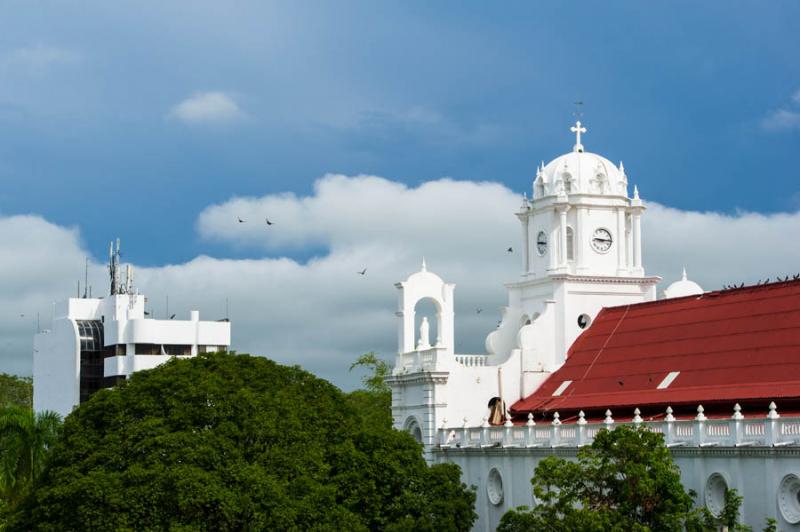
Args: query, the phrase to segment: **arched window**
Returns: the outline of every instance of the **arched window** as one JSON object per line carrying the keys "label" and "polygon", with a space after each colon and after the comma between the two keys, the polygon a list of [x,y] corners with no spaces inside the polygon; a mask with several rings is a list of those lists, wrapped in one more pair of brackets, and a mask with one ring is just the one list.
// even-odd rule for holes
{"label": "arched window", "polygon": [[566,232],[566,239],[567,261],[574,261],[574,233],[572,227],[567,227]]}

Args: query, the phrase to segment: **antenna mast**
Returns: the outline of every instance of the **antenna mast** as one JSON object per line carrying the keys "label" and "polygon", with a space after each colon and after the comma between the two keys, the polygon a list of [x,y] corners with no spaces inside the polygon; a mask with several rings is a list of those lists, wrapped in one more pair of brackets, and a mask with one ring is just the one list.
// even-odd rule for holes
{"label": "antenna mast", "polygon": [[89,259],[87,256],[85,259],[85,271],[84,288],[83,299],[87,298],[88,288],[88,273]]}
{"label": "antenna mast", "polygon": [[119,266],[120,250],[120,239],[116,238],[116,251],[114,248],[114,241],[111,242],[109,250],[109,271],[111,283],[111,295],[116,295],[121,293],[120,286],[120,270]]}

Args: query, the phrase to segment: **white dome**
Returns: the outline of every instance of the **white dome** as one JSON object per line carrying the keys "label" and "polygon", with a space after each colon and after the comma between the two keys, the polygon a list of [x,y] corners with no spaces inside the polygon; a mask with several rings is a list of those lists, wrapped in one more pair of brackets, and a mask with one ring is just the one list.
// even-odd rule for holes
{"label": "white dome", "polygon": [[[537,174],[534,184],[534,199],[550,196],[577,194],[607,195],[628,197],[628,182],[622,162],[618,167],[606,158],[594,153],[585,152],[578,136],[572,152],[560,156],[551,161],[546,165],[542,164],[537,170]],[[570,128],[574,132],[586,132],[586,129],[581,127],[581,123],[577,122],[576,127]]]}
{"label": "white dome", "polygon": [[683,271],[681,280],[673,282],[669,287],[664,290],[664,295],[666,299],[696,295],[700,295],[704,293],[704,291],[700,285],[688,279],[685,268]]}

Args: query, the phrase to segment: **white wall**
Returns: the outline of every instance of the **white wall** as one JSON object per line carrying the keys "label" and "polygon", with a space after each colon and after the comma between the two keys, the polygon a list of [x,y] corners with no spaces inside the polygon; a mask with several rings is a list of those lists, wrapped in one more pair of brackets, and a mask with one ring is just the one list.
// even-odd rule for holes
{"label": "white wall", "polygon": [[[760,531],[763,527],[767,516],[778,519],[778,530],[785,531],[800,530],[800,524],[791,524],[784,519],[778,505],[779,487],[782,479],[789,474],[800,475],[800,453],[794,448],[727,448],[673,449],[672,454],[681,471],[681,480],[686,490],[694,490],[698,493],[697,505],[705,505],[706,482],[713,473],[720,473],[728,479],[728,487],[736,489],[744,498],[741,516],[742,522]],[[576,448],[499,449],[489,448],[452,451],[434,450],[432,456],[436,462],[451,462],[461,466],[463,483],[477,487],[476,511],[480,516],[472,530],[486,532],[495,530],[503,514],[511,508],[524,505],[530,507],[535,504],[530,481],[537,464],[546,456],[555,455],[570,459],[576,458]],[[501,505],[490,504],[487,495],[487,479],[491,468],[497,468],[502,478],[504,497]]]}
{"label": "white wall", "polygon": [[80,346],[77,328],[73,320],[63,318],[54,320],[52,330],[35,335],[34,340],[33,367],[34,392],[33,405],[35,411],[52,410],[65,417],[79,401],[79,361]]}

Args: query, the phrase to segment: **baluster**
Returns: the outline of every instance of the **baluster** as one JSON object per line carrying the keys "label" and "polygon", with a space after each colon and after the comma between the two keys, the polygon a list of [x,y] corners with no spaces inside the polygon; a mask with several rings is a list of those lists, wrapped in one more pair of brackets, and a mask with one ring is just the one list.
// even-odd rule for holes
{"label": "baluster", "polygon": [[528,413],[528,418],[526,424],[526,447],[530,447],[534,446],[535,442],[535,422],[532,413]]}
{"label": "baluster", "polygon": [[765,435],[766,445],[770,446],[774,446],[779,443],[780,435],[778,429],[778,420],[780,416],[777,411],[776,405],[773,400],[769,405],[769,411],[766,417],[765,426]]}
{"label": "baluster", "polygon": [[586,426],[587,422],[585,419],[585,413],[581,410],[578,415],[578,419],[576,423],[577,427],[576,428],[577,446],[580,447],[586,444]]}
{"label": "baluster", "polygon": [[674,443],[675,437],[674,425],[675,419],[673,415],[673,409],[669,405],[666,410],[666,415],[664,419],[665,423],[665,428],[664,432],[665,436],[665,444],[669,446]]}
{"label": "baluster", "polygon": [[705,422],[707,418],[704,414],[704,409],[702,405],[698,405],[697,410],[697,414],[695,418],[695,428],[693,436],[693,441],[694,445],[700,447],[704,443],[706,439],[705,430]]}
{"label": "baluster", "polygon": [[742,421],[745,417],[741,413],[741,407],[737,402],[733,408],[734,412],[729,422],[730,426],[730,437],[734,446],[739,446],[742,442],[743,438],[742,429],[743,431]]}
{"label": "baluster", "polygon": [[553,413],[553,420],[551,424],[552,426],[551,431],[550,446],[555,447],[559,445],[560,441],[560,431],[561,425],[560,416],[558,412]]}

